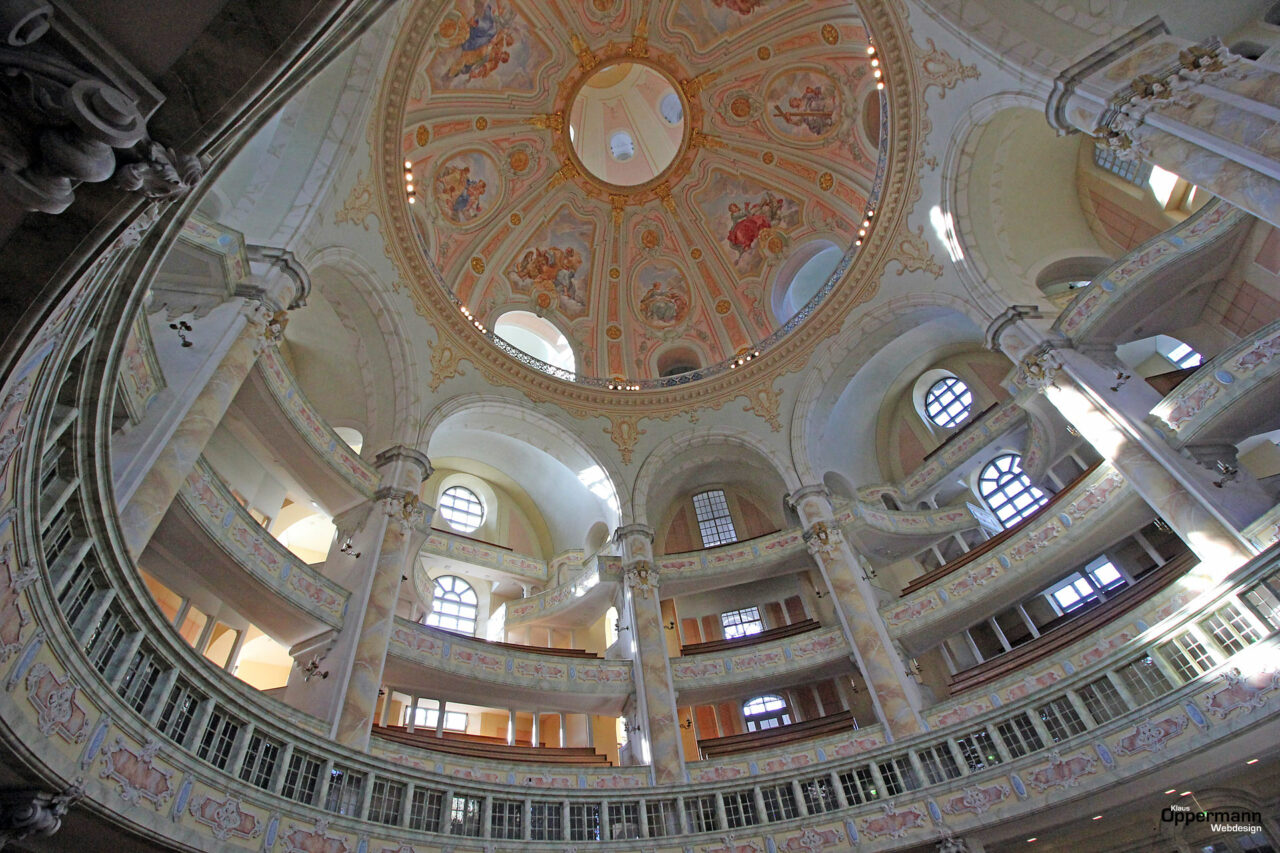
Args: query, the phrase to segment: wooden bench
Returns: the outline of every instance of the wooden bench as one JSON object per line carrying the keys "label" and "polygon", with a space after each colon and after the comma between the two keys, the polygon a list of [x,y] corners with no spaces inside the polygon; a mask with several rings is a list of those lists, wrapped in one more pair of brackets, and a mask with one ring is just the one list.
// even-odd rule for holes
{"label": "wooden bench", "polygon": [[817,737],[853,731],[853,720],[850,711],[842,711],[827,716],[779,727],[715,738],[699,739],[698,744],[703,759],[742,752],[778,748]]}
{"label": "wooden bench", "polygon": [[416,729],[412,732],[401,726],[373,726],[372,734],[387,741],[431,751],[494,761],[549,764],[610,765],[608,757],[598,753],[592,747],[558,747],[522,745],[508,745],[503,738],[448,732],[438,738],[431,729]]}
{"label": "wooden bench", "polygon": [[1131,585],[1081,614],[1064,614],[1065,619],[1053,620],[1040,636],[978,665],[957,673],[950,678],[949,687],[952,696],[987,684],[1053,656],[1060,650],[1103,629],[1110,623],[1136,608],[1182,575],[1198,561],[1193,553],[1186,552],[1145,574]]}
{"label": "wooden bench", "polygon": [[592,659],[602,659],[601,655],[584,650],[569,648],[556,648],[540,647],[521,644],[497,641],[483,641],[490,645],[530,653]]}
{"label": "wooden bench", "polygon": [[1013,527],[1003,531],[962,555],[914,579],[905,586],[900,596],[905,597],[953,573],[1006,544],[1010,539],[1022,532],[1025,527],[1049,513],[1058,503],[1066,499],[1077,486],[1097,469],[1099,462],[1088,468],[1065,486],[1032,514]]}
{"label": "wooden bench", "polygon": [[821,627],[819,623],[811,618],[738,638],[716,640],[682,646],[681,651],[682,656],[712,653],[752,646],[804,633]]}

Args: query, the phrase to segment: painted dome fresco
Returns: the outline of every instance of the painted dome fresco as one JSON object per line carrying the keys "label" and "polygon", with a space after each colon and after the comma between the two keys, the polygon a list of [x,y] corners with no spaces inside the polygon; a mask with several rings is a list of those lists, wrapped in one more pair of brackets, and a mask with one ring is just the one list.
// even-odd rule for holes
{"label": "painted dome fresco", "polygon": [[704,2],[607,0],[451,0],[424,22],[400,105],[405,192],[414,240],[434,275],[418,287],[443,287],[459,314],[519,359],[526,353],[561,367],[560,378],[652,383],[662,377],[696,378],[725,362],[754,355],[804,319],[853,254],[876,194],[882,107],[879,64],[863,24],[847,0],[789,3],[778,0],[708,0]]}

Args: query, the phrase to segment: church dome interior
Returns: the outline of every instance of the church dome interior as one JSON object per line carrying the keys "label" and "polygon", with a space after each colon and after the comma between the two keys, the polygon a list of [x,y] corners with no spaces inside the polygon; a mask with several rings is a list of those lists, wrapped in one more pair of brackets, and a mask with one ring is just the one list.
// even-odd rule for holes
{"label": "church dome interior", "polygon": [[135,0],[0,1],[0,313],[0,847],[31,853],[103,849],[319,853],[837,853],[1264,853],[1280,849],[1280,298],[1280,3],[1179,0],[311,0]]}

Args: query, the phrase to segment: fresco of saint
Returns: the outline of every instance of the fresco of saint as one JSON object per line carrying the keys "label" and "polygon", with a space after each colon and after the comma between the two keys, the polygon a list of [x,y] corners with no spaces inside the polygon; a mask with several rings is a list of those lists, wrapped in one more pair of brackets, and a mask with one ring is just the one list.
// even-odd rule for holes
{"label": "fresco of saint", "polygon": [[763,6],[766,0],[711,0],[713,6],[721,8],[727,8],[740,14],[745,15],[749,14],[759,7]]}
{"label": "fresco of saint", "polygon": [[435,180],[435,190],[441,208],[452,221],[461,224],[476,218],[482,212],[481,201],[487,189],[486,181],[481,178],[471,176],[471,167],[449,164],[438,173]]}
{"label": "fresco of saint", "polygon": [[501,64],[510,61],[510,53],[507,49],[515,43],[514,36],[508,31],[515,14],[496,3],[485,0],[475,0],[473,16],[466,23],[465,30],[459,29],[457,42],[450,47],[456,46],[459,51],[451,62],[446,73],[449,78],[464,76],[474,79],[490,76]]}
{"label": "fresco of saint", "polygon": [[689,314],[689,303],[687,290],[678,273],[673,273],[652,282],[642,296],[639,302],[641,314],[648,323],[659,328],[668,328],[682,322]]}
{"label": "fresco of saint", "polygon": [[739,257],[751,249],[762,231],[779,225],[785,201],[766,191],[759,201],[744,200],[741,204],[734,202],[729,204],[728,210],[732,224],[726,238],[735,249]]}
{"label": "fresco of saint", "polygon": [[573,247],[552,247],[546,249],[536,248],[528,250],[515,266],[515,274],[532,287],[534,291],[552,291],[574,303],[584,303],[586,294],[580,292],[579,284],[575,279],[584,259]]}
{"label": "fresco of saint", "polygon": [[788,99],[788,110],[783,110],[780,104],[774,106],[774,116],[790,126],[805,128],[815,136],[820,137],[830,132],[835,124],[834,116],[835,102],[833,95],[825,92],[823,86],[806,86],[802,95]]}

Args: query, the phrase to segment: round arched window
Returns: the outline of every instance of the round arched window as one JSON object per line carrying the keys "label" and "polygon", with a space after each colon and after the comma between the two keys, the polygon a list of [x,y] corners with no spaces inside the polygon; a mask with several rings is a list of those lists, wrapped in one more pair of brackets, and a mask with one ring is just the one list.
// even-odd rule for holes
{"label": "round arched window", "polygon": [[1048,500],[1048,496],[1032,484],[1021,468],[1021,457],[1016,454],[1006,454],[995,459],[984,468],[979,479],[979,489],[982,497],[1005,528],[1010,528],[1034,512]]}
{"label": "round arched window", "polygon": [[786,702],[778,695],[767,694],[749,699],[743,706],[743,715],[748,731],[756,731],[788,725],[792,722]]}
{"label": "round arched window", "polygon": [[971,412],[973,397],[965,382],[953,376],[947,376],[933,384],[926,393],[925,402],[925,411],[930,420],[937,425],[944,428],[952,428],[964,421]]}
{"label": "round arched window", "polygon": [[610,152],[614,159],[620,161],[626,161],[632,158],[635,152],[634,141],[630,133],[623,131],[617,131],[610,138]]}
{"label": "round arched window", "polygon": [[434,583],[433,600],[433,608],[426,620],[427,625],[474,637],[478,608],[478,598],[472,586],[464,580],[455,576],[447,575],[437,578]]}
{"label": "round arched window", "polygon": [[445,520],[454,528],[465,533],[475,531],[484,521],[484,507],[478,496],[470,490],[461,486],[454,486],[444,490],[439,502],[438,510]]}
{"label": "round arched window", "polygon": [[668,124],[673,125],[681,123],[683,119],[683,108],[678,95],[674,92],[668,92],[661,100],[659,104],[659,110],[663,118]]}

